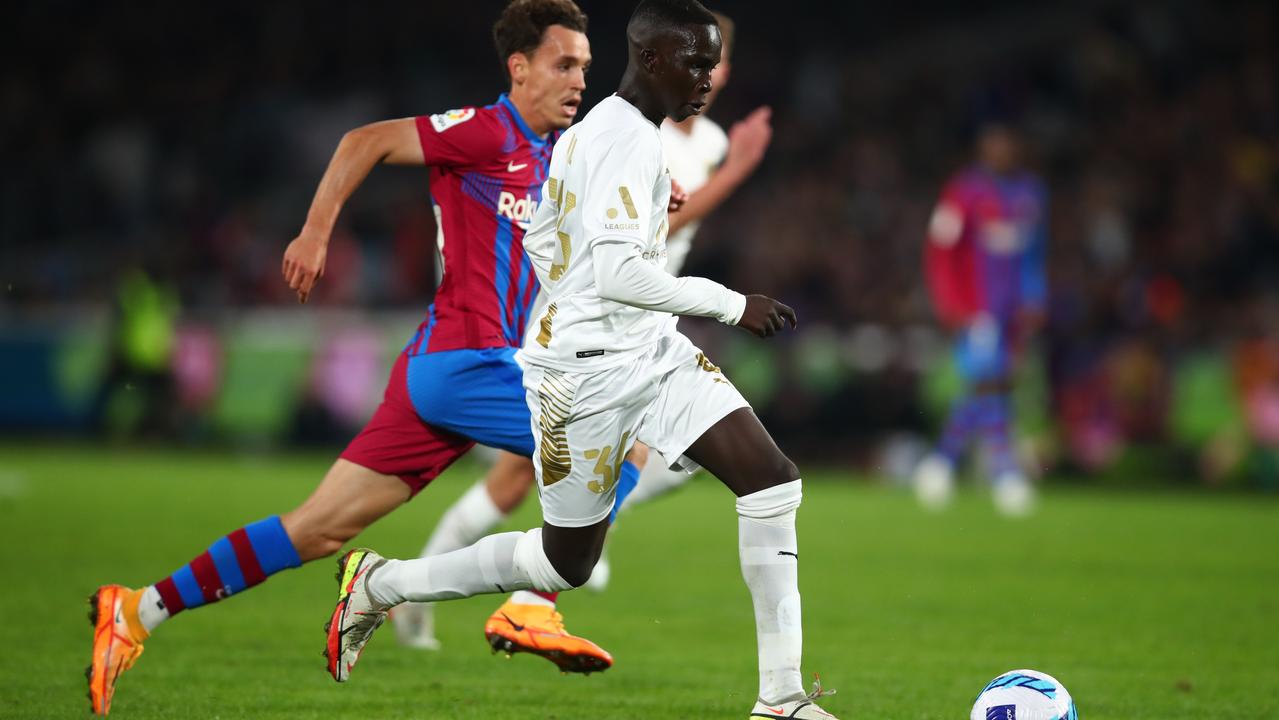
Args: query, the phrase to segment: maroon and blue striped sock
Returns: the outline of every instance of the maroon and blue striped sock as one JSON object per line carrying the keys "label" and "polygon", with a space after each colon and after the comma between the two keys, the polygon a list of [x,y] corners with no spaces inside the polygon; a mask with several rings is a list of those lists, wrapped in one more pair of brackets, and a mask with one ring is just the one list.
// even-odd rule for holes
{"label": "maroon and blue striped sock", "polygon": [[958,464],[978,426],[981,396],[969,396],[964,397],[954,405],[948,418],[937,450],[953,467]]}
{"label": "maroon and blue striped sock", "polygon": [[278,516],[273,516],[238,529],[218,540],[206,551],[154,586],[168,615],[221,600],[258,584],[279,571],[300,566],[301,560]]}
{"label": "maroon and blue striped sock", "polygon": [[982,397],[977,412],[977,431],[987,454],[991,478],[998,478],[1006,474],[1020,472],[1012,442],[1011,431],[1011,401],[1007,394],[995,394]]}

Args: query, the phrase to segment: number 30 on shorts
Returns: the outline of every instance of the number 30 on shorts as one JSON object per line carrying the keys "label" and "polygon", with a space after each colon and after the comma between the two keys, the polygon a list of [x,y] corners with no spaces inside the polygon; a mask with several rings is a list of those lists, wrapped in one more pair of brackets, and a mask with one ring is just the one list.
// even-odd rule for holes
{"label": "number 30 on shorts", "polygon": [[584,451],[584,457],[589,460],[595,460],[594,472],[600,479],[588,481],[587,488],[593,493],[602,494],[611,490],[616,483],[627,452],[627,442],[631,433],[628,431],[623,434],[614,454],[614,446],[607,445],[602,448]]}

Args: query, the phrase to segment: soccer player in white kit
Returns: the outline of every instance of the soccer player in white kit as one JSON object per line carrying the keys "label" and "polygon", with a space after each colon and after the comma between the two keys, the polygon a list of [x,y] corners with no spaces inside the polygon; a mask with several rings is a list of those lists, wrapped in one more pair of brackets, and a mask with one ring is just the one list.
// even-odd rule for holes
{"label": "soccer player in white kit", "polygon": [[[676,277],[680,275],[703,219],[729,197],[757,168],[771,139],[771,108],[764,106],[754,110],[746,118],[733,124],[728,134],[712,120],[699,113],[678,122],[668,117],[661,125],[661,136],[667,166],[672,176],[689,195],[679,212],[670,215],[666,270]],[[637,485],[619,487],[617,507],[631,508],[679,487],[692,478],[692,474],[668,467],[662,462],[650,462],[642,469]],[[704,113],[722,90],[730,75],[732,47],[735,35],[733,21],[721,13],[713,12],[721,32],[722,46],[720,62],[712,72],[712,86]],[[609,568],[603,557],[590,581],[590,587],[600,591],[607,582]]]}
{"label": "soccer player in white kit", "polygon": [[369,638],[394,605],[532,588],[551,593],[584,584],[599,557],[614,499],[618,468],[631,445],[641,440],[672,466],[703,466],[734,492],[739,520],[739,557],[756,616],[760,689],[750,717],[831,718],[803,688],[800,672],[802,636],[795,520],[803,489],[795,465],[780,451],[735,387],[676,327],[676,314],[708,316],[768,338],[797,321],[791,308],[761,295],[744,296],[702,277],[675,278],[665,271],[669,179],[657,125],[668,116],[680,121],[701,111],[712,86],[710,73],[720,59],[720,34],[714,17],[697,0],[643,0],[627,25],[629,63],[617,93],[599,104],[555,146],[541,204],[523,243],[548,294],[548,306],[520,352],[535,441],[534,461],[544,517],[543,528],[487,536],[474,545],[450,553],[405,561],[388,560],[365,548],[349,552],[339,563],[339,599],[330,621],[328,652],[341,654],[334,678],[345,681]]}
{"label": "soccer player in white kit", "polygon": [[[680,211],[670,214],[666,271],[678,277],[703,219],[725,201],[757,168],[771,139],[770,108],[761,106],[733,125],[727,135],[718,124],[701,114],[677,122],[668,118],[661,125],[662,142],[672,178],[689,194]],[[524,501],[533,479],[524,473],[495,471],[479,481],[445,512],[422,550],[422,556],[435,555],[472,544],[493,530]],[[677,488],[694,476],[659,462],[642,463],[646,453],[642,447],[632,460],[643,468],[637,473],[628,461],[620,467],[616,507],[632,508]],[[392,618],[401,643],[430,650],[441,647],[434,633],[434,613],[430,605],[410,603],[398,608]],[[730,76],[731,52],[735,34],[732,20],[714,11],[722,35],[721,61],[712,72],[712,89],[706,100],[709,109]],[[486,621],[485,633],[492,642],[495,624],[523,621],[517,611],[529,602],[543,602],[529,593],[516,593]],[[587,586],[597,591],[605,589],[611,573],[607,558],[602,556]]]}

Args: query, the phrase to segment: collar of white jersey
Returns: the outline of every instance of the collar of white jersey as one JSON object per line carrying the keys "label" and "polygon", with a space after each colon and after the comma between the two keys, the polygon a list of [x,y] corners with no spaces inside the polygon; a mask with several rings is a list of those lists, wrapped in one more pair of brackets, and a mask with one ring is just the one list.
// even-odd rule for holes
{"label": "collar of white jersey", "polygon": [[635,114],[651,127],[660,131],[660,127],[652,122],[635,106],[617,93],[614,93],[605,100],[610,100],[615,98],[631,112]]}

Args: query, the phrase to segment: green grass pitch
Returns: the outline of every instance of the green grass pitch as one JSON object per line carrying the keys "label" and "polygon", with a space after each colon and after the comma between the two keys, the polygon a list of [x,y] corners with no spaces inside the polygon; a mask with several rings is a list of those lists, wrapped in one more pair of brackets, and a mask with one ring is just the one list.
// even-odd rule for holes
{"label": "green grass pitch", "polygon": [[[977,690],[1002,671],[1026,666],[1054,674],[1072,691],[1084,719],[1279,718],[1279,505],[1274,498],[1163,491],[1137,493],[1051,488],[1037,517],[1020,523],[998,518],[982,493],[968,492],[948,514],[927,517],[902,493],[832,472],[812,472],[799,518],[806,669],[840,692],[824,704],[839,717],[884,720],[966,718]],[[492,656],[482,638],[482,622],[500,599],[484,597],[447,604],[438,611],[443,653],[401,649],[388,628],[372,641],[350,683],[339,687],[324,673],[322,628],[336,595],[330,559],[279,575],[241,597],[182,615],[158,629],[136,667],[122,677],[112,713],[116,718],[644,718],[746,718],[756,683],[753,617],[737,563],[734,510],[727,490],[701,478],[683,491],[624,517],[612,541],[613,584],[606,594],[568,593],[560,601],[570,630],[594,639],[615,654],[616,667],[591,677],[563,676],[541,658]],[[87,715],[83,674],[91,641],[85,599],[99,583],[144,584],[158,580],[237,526],[292,507],[306,495],[330,463],[328,454],[260,456],[0,444],[0,535],[3,539],[0,718],[63,718]],[[438,515],[483,469],[466,461],[358,540],[388,555],[416,555]],[[532,501],[506,527],[529,528],[538,517]]]}

